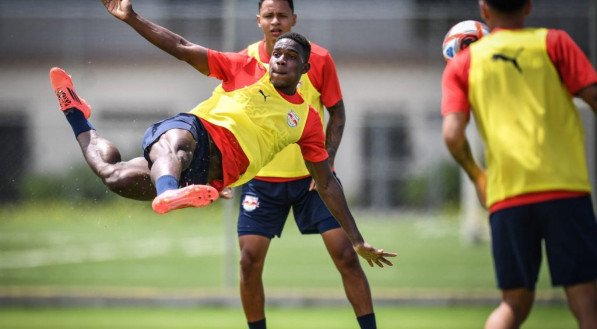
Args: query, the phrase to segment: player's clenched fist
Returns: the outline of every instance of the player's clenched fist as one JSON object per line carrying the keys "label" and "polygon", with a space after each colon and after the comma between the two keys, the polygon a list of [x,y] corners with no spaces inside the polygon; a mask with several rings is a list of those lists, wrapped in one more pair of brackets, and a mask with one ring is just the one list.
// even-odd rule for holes
{"label": "player's clenched fist", "polygon": [[133,13],[131,1],[129,0],[101,0],[101,1],[108,11],[110,13],[117,18],[121,20],[125,20],[131,13]]}

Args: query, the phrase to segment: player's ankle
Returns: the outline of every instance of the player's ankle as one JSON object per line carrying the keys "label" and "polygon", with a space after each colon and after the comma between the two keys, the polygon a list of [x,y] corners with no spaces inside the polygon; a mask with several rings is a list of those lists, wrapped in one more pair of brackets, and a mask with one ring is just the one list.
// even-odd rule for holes
{"label": "player's ankle", "polygon": [[252,322],[248,322],[248,328],[251,329],[266,329],[266,320],[264,317],[264,319],[257,321]]}
{"label": "player's ankle", "polygon": [[68,110],[64,111],[66,118],[70,125],[76,137],[80,134],[90,130],[96,130],[86,118],[84,113],[76,108],[69,108]]}
{"label": "player's ankle", "polygon": [[377,329],[375,315],[375,313],[371,313],[357,317],[357,320],[361,329]]}
{"label": "player's ankle", "polygon": [[157,195],[159,195],[168,190],[170,190],[177,189],[179,184],[177,179],[174,176],[170,175],[164,175],[157,178],[156,183],[156,187]]}

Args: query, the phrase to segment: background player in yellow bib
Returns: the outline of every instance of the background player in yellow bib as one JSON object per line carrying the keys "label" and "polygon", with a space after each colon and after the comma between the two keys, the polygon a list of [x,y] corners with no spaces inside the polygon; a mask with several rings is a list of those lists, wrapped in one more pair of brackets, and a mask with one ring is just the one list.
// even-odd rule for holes
{"label": "background player in yellow bib", "polygon": [[[272,238],[281,236],[284,225],[291,209],[300,232],[304,234],[320,234],[329,253],[341,276],[346,295],[351,303],[361,329],[376,329],[376,323],[368,281],[348,238],[313,188],[312,179],[308,172],[297,145],[289,145],[283,150],[250,181],[242,186],[239,209],[238,229],[240,252],[240,294],[249,329],[266,329],[264,304],[265,298],[262,276],[266,256]],[[318,111],[323,123],[324,107],[328,109],[329,117],[326,130],[326,148],[331,166],[340,143],[345,122],[345,111],[334,61],[327,50],[311,41],[310,70],[302,76],[298,89],[305,101]],[[261,0],[258,4],[257,26],[262,30],[264,38],[250,45],[240,53],[249,55],[264,63],[269,62],[275,41],[281,34],[291,31],[297,21],[293,0]]]}
{"label": "background player in yellow bib", "polygon": [[[544,241],[553,286],[564,286],[568,303],[581,328],[597,328],[597,224],[592,207],[580,116],[572,100],[573,95],[581,98],[597,112],[597,74],[582,51],[564,31],[544,28],[525,28],[525,19],[531,10],[531,0],[480,0],[479,4],[482,15],[492,32],[459,53],[445,67],[442,84],[443,133],[447,147],[475,185],[480,202],[489,208],[494,263],[498,285],[502,292],[502,301],[487,320],[485,328],[519,328],[531,311]],[[473,158],[464,133],[471,110],[485,146],[486,172]]]}

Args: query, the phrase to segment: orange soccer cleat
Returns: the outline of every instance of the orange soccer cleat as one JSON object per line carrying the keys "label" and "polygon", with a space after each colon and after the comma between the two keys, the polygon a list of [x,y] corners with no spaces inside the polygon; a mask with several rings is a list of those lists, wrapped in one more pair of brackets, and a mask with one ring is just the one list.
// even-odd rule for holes
{"label": "orange soccer cleat", "polygon": [[170,211],[188,207],[204,207],[210,204],[214,201],[218,199],[219,195],[218,191],[213,187],[206,185],[190,185],[183,188],[173,190],[169,190],[161,194],[154,199],[152,203],[152,207],[155,212],[159,214],[164,214]]}
{"label": "orange soccer cleat", "polygon": [[84,114],[85,118],[89,118],[91,114],[91,108],[84,99],[79,98],[74,89],[71,77],[62,69],[54,66],[50,71],[49,75],[52,86],[55,93],[58,98],[60,109],[63,112],[69,109],[74,108],[78,109]]}

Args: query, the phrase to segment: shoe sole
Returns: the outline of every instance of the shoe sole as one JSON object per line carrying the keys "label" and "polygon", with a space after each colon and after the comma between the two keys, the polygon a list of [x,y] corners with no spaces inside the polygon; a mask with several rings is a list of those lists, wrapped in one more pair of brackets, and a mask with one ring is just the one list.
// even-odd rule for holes
{"label": "shoe sole", "polygon": [[186,187],[175,190],[170,190],[163,193],[155,198],[152,203],[152,209],[159,214],[164,214],[173,210],[190,207],[194,207],[198,208],[207,206],[219,198],[219,192],[213,187],[206,185],[191,185]]}

